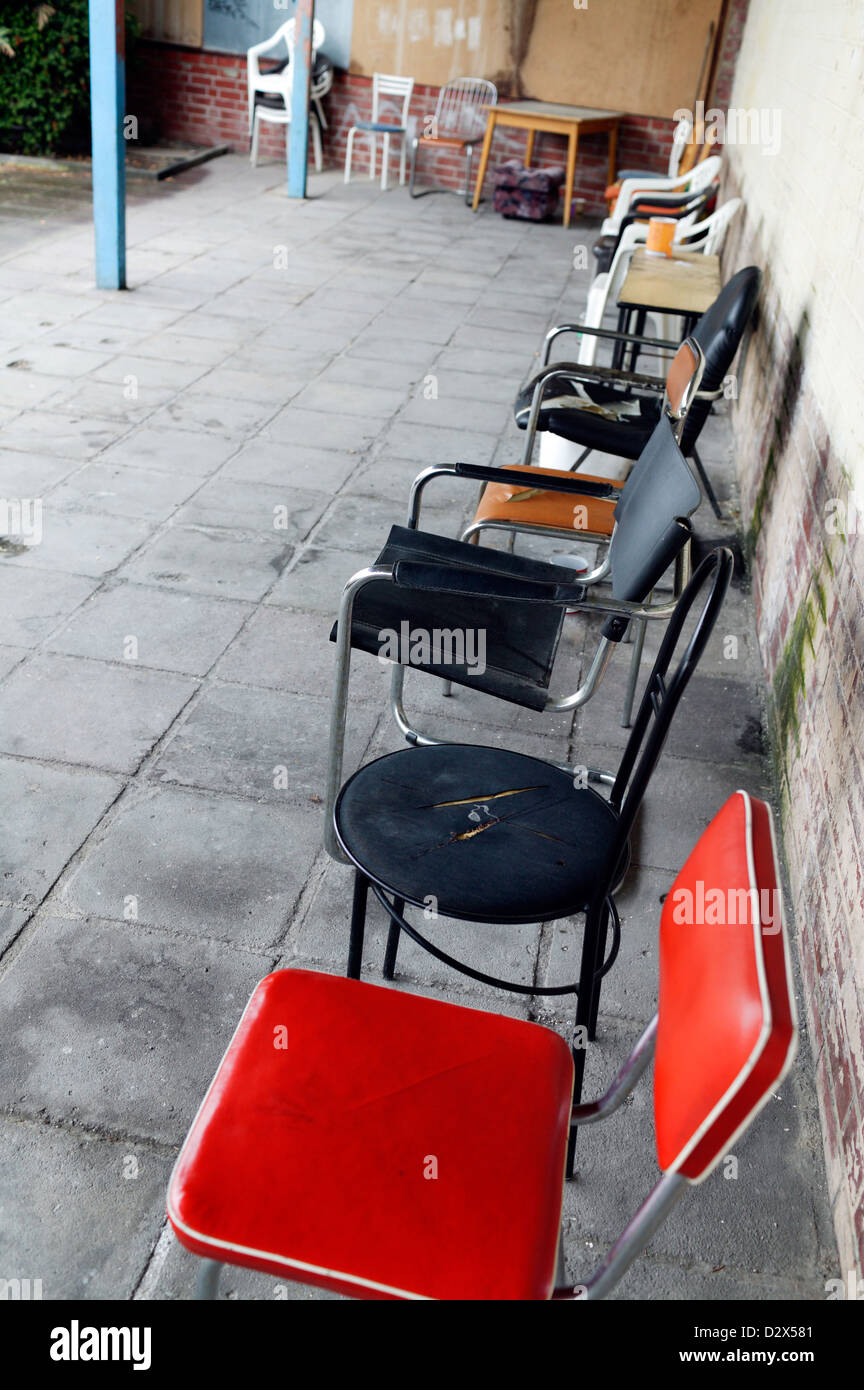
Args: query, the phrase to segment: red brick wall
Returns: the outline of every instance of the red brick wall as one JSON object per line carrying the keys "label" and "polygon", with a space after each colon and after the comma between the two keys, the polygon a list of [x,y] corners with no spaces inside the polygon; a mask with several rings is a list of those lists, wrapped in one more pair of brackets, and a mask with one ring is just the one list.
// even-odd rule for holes
{"label": "red brick wall", "polygon": [[[227,143],[239,150],[248,149],[246,65],[242,57],[152,43],[140,43],[135,71],[130,75],[128,106],[131,113],[156,117],[163,138],[184,140],[204,145]],[[329,127],[323,139],[325,165],[343,167],[347,132],[354,120],[371,117],[371,80],[339,72],[324,104]],[[671,121],[630,116],[621,123],[617,165],[663,170],[668,158]],[[580,141],[575,197],[587,200],[586,211],[605,212],[602,195],[607,182],[607,136],[591,136]],[[423,152],[417,181],[429,180],[457,189],[464,185],[464,161],[456,152]],[[535,142],[534,163],[542,166],[563,165],[566,153],[565,137],[541,135]],[[506,159],[524,157],[525,134],[509,130],[496,135],[489,168]],[[410,112],[421,123],[434,113],[438,89],[420,86],[415,88]],[[260,150],[266,156],[284,155],[284,131],[263,125]],[[359,137],[355,142],[354,167],[361,176],[368,171],[368,143]],[[391,149],[391,175],[398,177],[398,149]]]}
{"label": "red brick wall", "polygon": [[[129,78],[129,111],[157,118],[163,138],[184,140],[203,145],[227,143],[239,150],[248,149],[246,67],[244,57],[144,42],[138,44],[135,67]],[[371,79],[339,72],[324,105],[330,129],[324,133],[324,165],[343,167],[346,137],[353,120],[371,116]],[[672,129],[671,119],[626,116],[620,125],[617,166],[665,171]],[[605,214],[602,194],[607,182],[607,136],[601,135],[581,139],[574,197],[584,201],[586,213]],[[457,153],[424,150],[418,169],[418,182],[436,182],[455,189],[464,187],[464,162]],[[718,89],[728,89],[740,34],[740,19],[748,0],[735,0],[718,73]],[[566,138],[544,134],[536,138],[533,162],[542,167],[565,164]],[[489,169],[509,158],[524,158],[525,133],[504,130],[496,135]],[[411,113],[420,123],[434,112],[438,89],[418,85],[413,94]],[[262,128],[261,153],[266,156],[284,155],[285,131],[265,124]],[[367,141],[355,140],[355,166],[359,176],[368,170]],[[398,152],[391,151],[391,176],[398,175]]]}

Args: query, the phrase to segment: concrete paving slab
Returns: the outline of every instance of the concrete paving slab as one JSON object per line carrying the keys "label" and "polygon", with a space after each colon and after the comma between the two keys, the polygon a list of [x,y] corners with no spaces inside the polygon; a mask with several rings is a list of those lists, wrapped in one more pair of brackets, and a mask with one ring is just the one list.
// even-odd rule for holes
{"label": "concrete paving slab", "polygon": [[[328,640],[333,624],[331,615],[291,611],[276,606],[260,608],[215,666],[214,675],[221,680],[320,696],[332,690],[335,672],[335,645]],[[369,702],[380,712],[387,701],[392,667],[359,652],[351,668],[351,699]]]}
{"label": "concrete paving slab", "polygon": [[0,1057],[0,1109],[20,1117],[80,1126],[106,1134],[173,1145],[181,1142],[255,984],[268,972],[269,958],[199,938],[177,939],[134,925],[44,917],[0,983],[0,1018],[7,1043]]}
{"label": "concrete paving slab", "polygon": [[253,611],[252,605],[228,599],[217,599],[128,583],[104,590],[82,605],[72,620],[46,640],[45,649],[69,655],[94,658],[105,661],[134,661],[138,666],[203,677]]}
{"label": "concrete paving slab", "polygon": [[4,427],[3,444],[14,450],[31,451],[38,454],[56,455],[81,461],[91,458],[117,440],[127,427],[122,421],[92,416],[81,416],[76,413],[46,412],[40,414],[25,412]]}
{"label": "concrete paving slab", "polygon": [[60,457],[44,456],[34,453],[4,449],[0,461],[0,488],[4,497],[41,497],[55,484],[81,467],[78,461]]}
{"label": "concrete paving slab", "polygon": [[294,607],[325,615],[332,621],[338,611],[339,597],[344,586],[353,575],[370,563],[370,551],[326,548],[315,542],[306,547],[286,569],[265,599],[266,603]]}
{"label": "concrete paving slab", "polygon": [[380,428],[380,422],[373,418],[354,415],[343,418],[321,411],[304,410],[293,404],[281,411],[269,421],[266,433],[269,438],[281,443],[300,445],[310,445],[317,448],[341,450],[354,454],[363,452],[376,437]]}
{"label": "concrete paving slab", "polygon": [[150,787],[139,800],[126,801],[85,857],[65,877],[55,896],[55,910],[71,917],[99,917],[120,922],[133,920],[175,935],[203,937],[261,951],[273,946],[282,938],[321,844],[317,819],[290,807],[255,805],[226,796],[211,796],[164,787]]}
{"label": "concrete paving slab", "polygon": [[104,516],[126,517],[160,523],[173,513],[201,483],[192,475],[175,475],[154,470],[96,462],[86,465],[52,491],[50,503],[65,512],[80,511],[95,511]]}
{"label": "concrete paving slab", "polygon": [[0,562],[0,638],[3,642],[30,648],[38,644],[89,597],[96,587],[97,579],[10,566]]}
{"label": "concrete paving slab", "polygon": [[0,646],[0,680],[13,669],[21,661],[28,655],[26,647]]}
{"label": "concrete paving slab", "polygon": [[68,575],[99,577],[115,569],[149,537],[151,528],[148,522],[125,516],[100,514],[94,510],[64,510],[51,499],[46,508],[43,504],[43,535],[38,544],[9,548],[3,555],[3,563],[11,568],[33,568],[42,571],[60,571]]}
{"label": "concrete paving slab", "polygon": [[331,500],[327,493],[286,484],[281,487],[269,486],[258,483],[252,486],[240,481],[220,476],[203,484],[196,492],[193,498],[178,510],[175,517],[176,526],[190,525],[247,531],[268,539],[274,535],[284,543],[293,544],[307,536]]}
{"label": "concrete paving slab", "polygon": [[64,866],[81,845],[120,791],[122,784],[117,778],[77,770],[40,765],[27,760],[0,758],[0,797],[10,813],[5,820],[3,866],[0,893],[2,898],[31,912],[39,905]]}
{"label": "concrete paving slab", "polygon": [[219,527],[197,525],[172,527],[158,536],[121,570],[122,577],[139,582],[159,585],[179,590],[254,601],[260,599],[268,590],[290,559],[293,547],[285,544],[278,532],[266,536],[259,532],[232,531]]}
{"label": "concrete paving slab", "polygon": [[278,407],[278,403],[211,395],[207,392],[189,390],[180,397],[152,415],[151,424],[154,429],[176,428],[177,430],[204,431],[224,437],[235,437],[241,440],[268,422]]}
{"label": "concrete paving slab", "polygon": [[0,1120],[0,1150],[5,1178],[0,1193],[0,1266],[9,1272],[5,1277],[41,1281],[41,1297],[47,1300],[130,1299],[158,1237],[164,1211],[164,1194],[172,1163],[171,1157],[150,1145],[104,1140],[80,1131],[66,1131],[30,1121]]}
{"label": "concrete paving slab", "polygon": [[[165,746],[154,767],[154,776],[165,782],[174,782],[286,805],[300,805],[312,811],[320,811],[326,784],[326,743],[322,735],[329,722],[329,700],[247,686],[212,684]],[[347,757],[353,767],[360,760],[376,722],[378,713],[362,708],[351,716],[347,742]]]}
{"label": "concrete paving slab", "polygon": [[0,750],[19,756],[78,764],[120,772],[133,772],[194,692],[197,685],[186,678],[132,667],[51,654],[38,654],[10,674],[0,692]]}
{"label": "concrete paving slab", "polygon": [[216,471],[239,447],[238,439],[209,432],[200,434],[147,424],[106,451],[101,461],[111,465],[142,467],[199,477],[204,477]]}

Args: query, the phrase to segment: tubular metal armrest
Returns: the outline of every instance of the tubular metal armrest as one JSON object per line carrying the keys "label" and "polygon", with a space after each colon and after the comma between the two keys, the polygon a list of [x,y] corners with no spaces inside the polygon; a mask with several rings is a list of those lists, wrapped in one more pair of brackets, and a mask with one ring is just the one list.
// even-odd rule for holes
{"label": "tubular metal armrest", "polygon": [[571,1112],[571,1127],[594,1123],[604,1119],[618,1110],[633,1090],[653,1059],[658,1020],[656,1014],[640,1037],[630,1055],[620,1069],[606,1092],[596,1100],[574,1105]]}
{"label": "tubular metal armrest", "polygon": [[[599,384],[630,386],[635,390],[643,390],[665,395],[667,382],[665,377],[660,377],[608,367],[560,362],[552,363],[550,371],[574,379],[595,381]],[[723,387],[712,390],[700,389],[692,393],[691,399],[715,400],[723,396]],[[602,336],[626,338],[632,341],[640,341],[650,345],[660,341],[636,335],[624,335],[604,330]],[[585,329],[587,333],[600,335],[600,330]],[[669,341],[668,346],[674,345]]]}
{"label": "tubular metal armrest", "polygon": [[356,594],[367,584],[376,580],[392,578],[393,566],[370,566],[356,573],[343,587],[338,614],[336,669],[329,738],[327,786],[325,796],[325,818],[324,839],[326,851],[337,861],[348,863],[347,859],[336,839],[333,815],[335,804],[341,785],[350,672],[352,615]]}
{"label": "tubular metal armrest", "polygon": [[585,334],[615,341],[636,342],[661,348],[676,348],[680,346],[680,342],[649,337],[635,333],[591,327],[580,324],[562,324],[550,329],[545,336],[542,366],[547,365],[552,344],[559,335],[575,333]]}

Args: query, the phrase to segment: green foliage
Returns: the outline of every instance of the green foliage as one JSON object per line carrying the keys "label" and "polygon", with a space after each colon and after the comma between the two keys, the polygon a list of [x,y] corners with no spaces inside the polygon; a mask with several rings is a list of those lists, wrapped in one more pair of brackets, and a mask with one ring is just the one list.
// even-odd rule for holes
{"label": "green foliage", "polygon": [[[27,154],[50,154],[59,149],[77,149],[85,153],[89,144],[89,57],[87,0],[53,0],[53,4],[28,0],[5,0],[0,9],[0,148]],[[127,37],[137,29],[127,22]]]}

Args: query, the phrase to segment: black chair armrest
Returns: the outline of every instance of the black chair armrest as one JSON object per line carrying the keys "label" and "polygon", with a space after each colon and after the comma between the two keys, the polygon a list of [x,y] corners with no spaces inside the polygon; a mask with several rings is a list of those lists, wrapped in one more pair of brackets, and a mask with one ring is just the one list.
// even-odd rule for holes
{"label": "black chair armrest", "polygon": [[456,463],[455,475],[479,481],[512,484],[519,481],[520,476],[524,478],[526,488],[593,497],[617,499],[621,490],[612,483],[599,483],[586,480],[580,481],[578,475],[563,471],[559,479],[520,473],[514,469]]}

